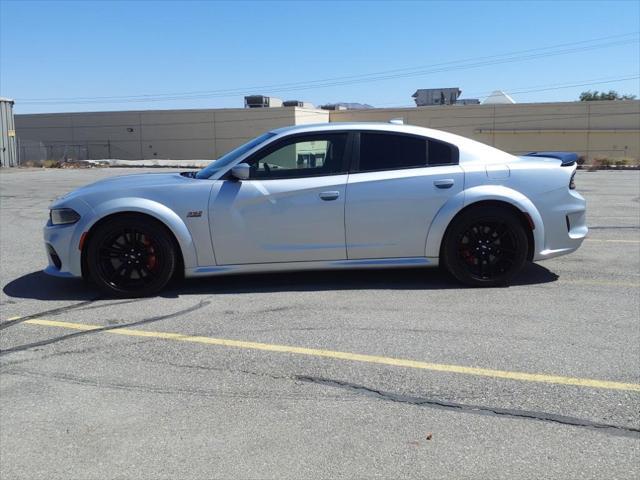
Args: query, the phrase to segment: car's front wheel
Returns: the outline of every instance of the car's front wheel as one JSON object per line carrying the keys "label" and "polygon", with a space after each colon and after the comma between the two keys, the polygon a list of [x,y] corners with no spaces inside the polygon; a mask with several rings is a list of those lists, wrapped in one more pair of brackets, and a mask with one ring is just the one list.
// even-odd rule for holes
{"label": "car's front wheel", "polygon": [[139,297],[152,295],[160,291],[169,281],[173,275],[177,264],[176,249],[170,234],[165,227],[158,222],[145,216],[129,214],[114,217],[98,225],[91,233],[86,254],[86,265],[90,279],[99,287],[109,294],[124,297]]}
{"label": "car's front wheel", "polygon": [[526,232],[518,217],[507,209],[492,206],[471,208],[455,218],[449,227],[444,239],[441,258],[444,266],[456,279],[467,285],[492,287],[506,284],[520,271],[527,259],[528,241]]}

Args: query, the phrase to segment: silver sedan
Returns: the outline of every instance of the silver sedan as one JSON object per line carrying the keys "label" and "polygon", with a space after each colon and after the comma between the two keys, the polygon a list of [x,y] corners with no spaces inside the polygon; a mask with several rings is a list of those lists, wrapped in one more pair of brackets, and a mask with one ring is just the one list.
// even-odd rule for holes
{"label": "silver sedan", "polygon": [[466,138],[436,130],[391,123],[336,123],[290,127],[270,131],[231,151],[199,172],[140,174],[107,179],[76,190],[52,203],[44,235],[48,259],[47,274],[68,277],[85,277],[114,296],[143,296],[158,293],[177,273],[188,277],[253,272],[317,269],[432,267],[442,265],[454,278],[470,286],[495,286],[507,284],[527,261],[537,261],[572,252],[580,246],[587,233],[584,198],[575,191],[576,154],[558,152],[535,152],[518,157]]}

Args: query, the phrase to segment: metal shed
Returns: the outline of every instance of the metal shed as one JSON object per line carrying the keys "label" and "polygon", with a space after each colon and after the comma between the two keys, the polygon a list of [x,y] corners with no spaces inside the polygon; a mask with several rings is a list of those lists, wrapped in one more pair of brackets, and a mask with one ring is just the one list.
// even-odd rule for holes
{"label": "metal shed", "polygon": [[7,167],[18,166],[18,161],[16,147],[16,137],[13,110],[14,101],[7,98],[0,97],[0,166]]}

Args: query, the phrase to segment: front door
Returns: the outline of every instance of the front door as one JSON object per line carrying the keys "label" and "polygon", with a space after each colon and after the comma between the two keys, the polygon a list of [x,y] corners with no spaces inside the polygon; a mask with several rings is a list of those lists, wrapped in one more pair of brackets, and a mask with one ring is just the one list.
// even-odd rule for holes
{"label": "front door", "polygon": [[251,165],[250,179],[246,180],[224,179],[217,181],[213,189],[209,209],[211,232],[217,265],[334,260],[346,259],[344,220],[345,194],[347,178],[345,160],[347,133],[327,134],[309,134],[286,137],[269,145],[245,161]]}

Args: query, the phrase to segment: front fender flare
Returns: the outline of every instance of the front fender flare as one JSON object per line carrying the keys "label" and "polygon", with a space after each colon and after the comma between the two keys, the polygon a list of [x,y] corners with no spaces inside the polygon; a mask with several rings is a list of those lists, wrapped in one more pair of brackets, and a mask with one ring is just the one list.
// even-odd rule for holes
{"label": "front fender flare", "polygon": [[128,198],[119,198],[110,200],[93,207],[95,214],[90,223],[84,226],[83,231],[87,231],[96,223],[107,216],[119,213],[134,212],[148,215],[163,223],[174,235],[180,247],[184,263],[184,268],[193,268],[198,266],[197,254],[192,237],[186,225],[183,221],[173,210],[162,204],[152,200],[142,198],[130,197]]}
{"label": "front fender flare", "polygon": [[501,185],[481,185],[462,191],[448,200],[439,211],[431,223],[427,236],[425,256],[432,258],[439,258],[441,244],[448,226],[453,219],[463,208],[482,201],[498,201],[510,204],[529,215],[534,224],[533,237],[534,243],[532,251],[536,252],[544,246],[544,226],[542,218],[537,208],[526,196],[519,192]]}

